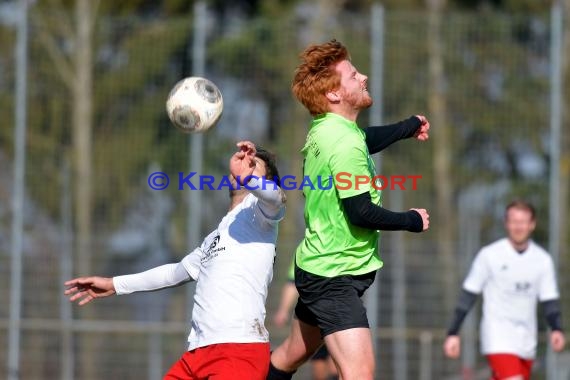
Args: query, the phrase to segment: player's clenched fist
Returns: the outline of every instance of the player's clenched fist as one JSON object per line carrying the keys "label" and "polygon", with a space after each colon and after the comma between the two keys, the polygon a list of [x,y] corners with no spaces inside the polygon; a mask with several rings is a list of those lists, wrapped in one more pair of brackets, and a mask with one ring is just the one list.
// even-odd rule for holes
{"label": "player's clenched fist", "polygon": [[563,333],[561,331],[555,330],[556,331],[552,331],[550,337],[550,341],[552,349],[556,352],[560,352],[564,349],[565,343],[565,337]]}
{"label": "player's clenched fist", "polygon": [[429,227],[429,214],[428,214],[426,209],[420,209],[412,208],[411,210],[415,211],[420,214],[423,224],[423,231],[427,230]]}
{"label": "player's clenched fist", "polygon": [[430,124],[428,120],[425,116],[421,115],[416,115],[416,116],[420,121],[421,125],[420,126],[414,135],[415,138],[421,141],[425,141],[429,138],[429,134]]}
{"label": "player's clenched fist", "polygon": [[112,278],[92,276],[93,277],[82,277],[73,279],[65,282],[65,286],[68,287],[63,294],[68,295],[71,302],[77,301],[80,306],[87,304],[96,298],[101,298],[113,295],[116,293]]}
{"label": "player's clenched fist", "polygon": [[453,358],[454,359],[459,357],[460,353],[461,346],[460,337],[456,335],[450,335],[445,340],[443,348],[445,356],[449,358]]}

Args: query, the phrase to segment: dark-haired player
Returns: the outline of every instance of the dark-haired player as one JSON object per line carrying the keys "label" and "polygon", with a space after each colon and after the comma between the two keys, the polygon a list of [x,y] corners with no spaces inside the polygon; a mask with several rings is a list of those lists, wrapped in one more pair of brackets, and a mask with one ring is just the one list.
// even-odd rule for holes
{"label": "dark-haired player", "polygon": [[[278,186],[278,174],[273,157],[269,152],[256,148],[253,143],[246,141],[237,144],[239,150],[230,159],[230,171],[234,189],[230,193],[230,208],[215,230],[206,237],[201,245],[177,263],[160,266],[141,273],[108,278],[102,277],[82,277],[67,281],[65,294],[69,296],[71,301],[79,301],[79,305],[84,305],[97,298],[155,290],[181,285],[190,281],[197,280],[188,350],[163,378],[168,379],[209,379],[232,380],[236,379],[265,380],[269,365],[270,349],[268,335],[264,322],[266,313],[265,304],[269,284],[272,280],[278,222],[284,217],[285,195]],[[249,182],[237,184],[238,179],[243,181],[250,178]],[[277,182],[275,186],[270,186],[269,181]]]}

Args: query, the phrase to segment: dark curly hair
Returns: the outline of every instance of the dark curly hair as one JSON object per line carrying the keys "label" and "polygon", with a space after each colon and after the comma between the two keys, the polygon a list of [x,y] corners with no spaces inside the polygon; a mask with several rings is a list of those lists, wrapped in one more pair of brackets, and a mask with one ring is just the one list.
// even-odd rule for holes
{"label": "dark curly hair", "polygon": [[256,146],[256,157],[264,161],[266,168],[266,178],[274,182],[280,187],[280,179],[278,169],[276,165],[276,158],[275,154],[274,154],[260,146]]}

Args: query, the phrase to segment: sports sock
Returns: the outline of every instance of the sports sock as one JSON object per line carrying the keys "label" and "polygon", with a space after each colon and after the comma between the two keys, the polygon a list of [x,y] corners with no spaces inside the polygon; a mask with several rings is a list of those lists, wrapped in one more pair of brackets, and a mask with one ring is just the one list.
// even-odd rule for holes
{"label": "sports sock", "polygon": [[270,366],[268,374],[266,380],[291,380],[293,375],[296,371],[290,372],[286,372],[282,370],[278,369],[270,362]]}

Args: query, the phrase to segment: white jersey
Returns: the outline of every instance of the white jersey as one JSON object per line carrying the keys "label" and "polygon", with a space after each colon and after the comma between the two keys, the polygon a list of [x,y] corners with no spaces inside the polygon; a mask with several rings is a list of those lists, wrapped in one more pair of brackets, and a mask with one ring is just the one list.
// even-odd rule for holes
{"label": "white jersey", "polygon": [[483,314],[480,328],[481,350],[483,354],[504,353],[511,353],[526,359],[532,359],[536,356],[537,336],[537,327],[536,312],[537,300],[545,301],[559,298],[553,262],[550,255],[543,249],[531,241],[526,251],[522,253],[517,252],[506,237],[480,249],[463,284],[465,290],[478,294],[483,293]]}
{"label": "white jersey", "polygon": [[243,201],[226,215],[215,230],[206,237],[201,246],[186,256],[181,262],[191,277],[197,281],[192,317],[191,331],[188,338],[189,350],[217,343],[240,343],[269,342],[268,332],[264,324],[266,314],[265,305],[269,285],[272,279],[277,235],[277,224],[283,217],[284,209],[274,218],[266,217],[258,205],[258,198],[249,193]]}

